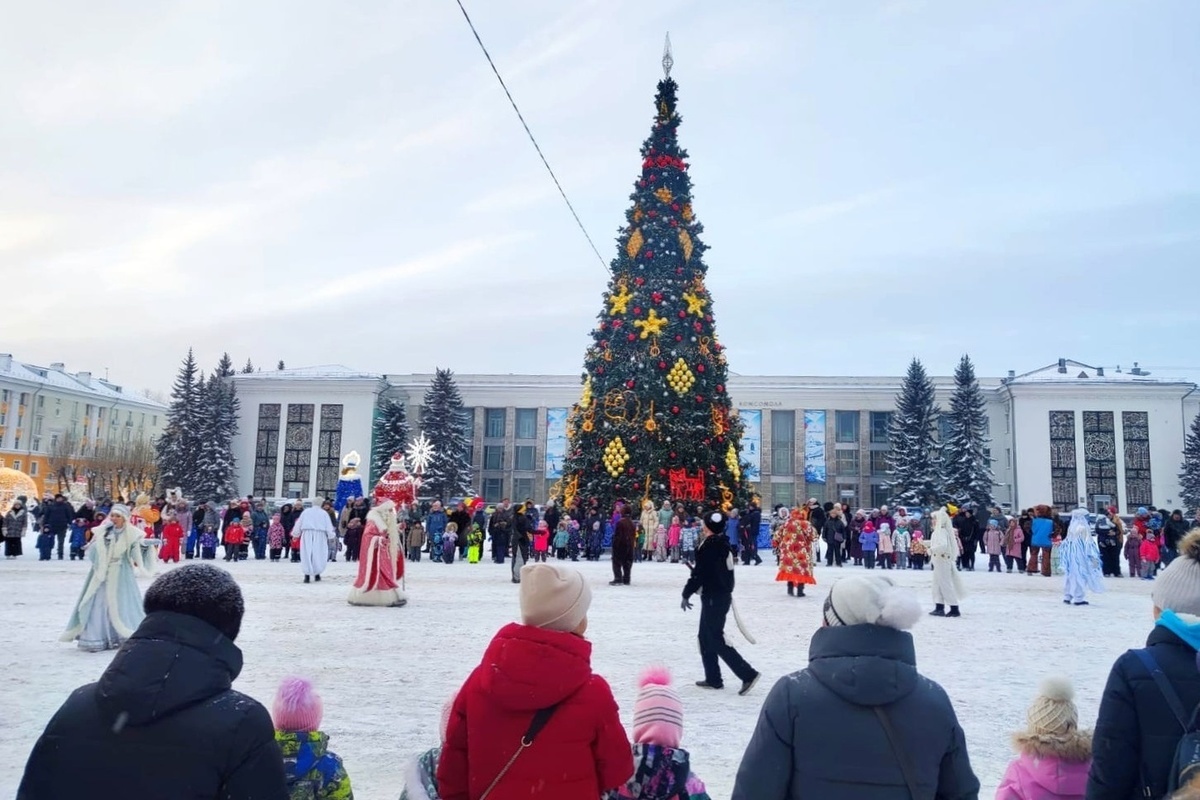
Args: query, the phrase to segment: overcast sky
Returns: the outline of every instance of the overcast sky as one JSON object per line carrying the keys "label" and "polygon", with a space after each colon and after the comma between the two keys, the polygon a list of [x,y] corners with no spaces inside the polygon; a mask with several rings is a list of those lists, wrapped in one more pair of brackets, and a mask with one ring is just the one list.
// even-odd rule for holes
{"label": "overcast sky", "polygon": [[[1191,0],[740,0],[465,0],[475,23],[607,263],[639,164],[638,147],[649,131],[664,31],[670,29],[697,214],[705,227],[716,320],[734,372],[745,374],[901,374],[914,354],[941,375],[968,351],[984,375],[1029,370],[1064,356],[1096,364],[1179,368],[1200,376],[1196,342],[1200,252],[1200,4]],[[452,0],[109,2],[8,3],[0,31],[0,348],[30,362],[63,361],[134,387],[165,388],[189,345],[208,369],[223,350],[263,366],[338,363],[366,371],[577,372],[608,276],[572,222]]]}

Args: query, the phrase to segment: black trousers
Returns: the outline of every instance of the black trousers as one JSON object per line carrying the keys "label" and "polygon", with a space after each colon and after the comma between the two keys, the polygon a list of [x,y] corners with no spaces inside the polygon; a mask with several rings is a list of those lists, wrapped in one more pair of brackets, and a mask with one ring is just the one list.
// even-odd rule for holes
{"label": "black trousers", "polygon": [[838,566],[842,565],[844,560],[843,549],[843,543],[831,542],[826,542],[827,546],[826,551],[826,566],[832,566],[835,562],[835,558]]}
{"label": "black trousers", "polygon": [[629,585],[631,581],[631,570],[633,562],[633,554],[625,554],[623,558],[614,552],[612,560],[612,569],[615,582],[619,582],[625,585]]}
{"label": "black trousers", "polygon": [[1102,570],[1103,576],[1121,577],[1120,558],[1121,552],[1121,548],[1117,547],[1101,548]]}
{"label": "black trousers", "polygon": [[756,672],[735,649],[726,642],[724,635],[725,622],[731,607],[732,599],[731,595],[712,595],[702,594],[699,628],[699,645],[707,683],[715,687],[723,686],[723,680],[719,660],[723,660],[739,679],[744,682],[752,679]]}
{"label": "black trousers", "polygon": [[492,558],[495,563],[502,564],[507,561],[509,553],[509,533],[506,531],[496,531],[491,534],[492,550]]}
{"label": "black trousers", "polygon": [[62,560],[64,552],[64,545],[66,534],[65,530],[61,532],[55,532],[54,535],[57,541],[57,554],[58,560]]}

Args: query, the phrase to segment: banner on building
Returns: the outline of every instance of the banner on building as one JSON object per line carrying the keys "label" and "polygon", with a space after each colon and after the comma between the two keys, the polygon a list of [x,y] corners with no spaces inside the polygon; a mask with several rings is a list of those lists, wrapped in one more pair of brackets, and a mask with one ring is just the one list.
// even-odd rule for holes
{"label": "banner on building", "polygon": [[822,410],[807,410],[804,412],[805,434],[804,452],[805,456],[805,479],[807,483],[826,484],[826,412]]}
{"label": "banner on building", "polygon": [[746,466],[744,472],[747,482],[760,482],[761,470],[762,422],[762,411],[757,409],[738,409],[738,416],[743,426],[740,449],[740,459]]}
{"label": "banner on building", "polygon": [[553,480],[561,478],[567,450],[567,424],[568,408],[547,408],[547,431],[545,453],[545,479]]}

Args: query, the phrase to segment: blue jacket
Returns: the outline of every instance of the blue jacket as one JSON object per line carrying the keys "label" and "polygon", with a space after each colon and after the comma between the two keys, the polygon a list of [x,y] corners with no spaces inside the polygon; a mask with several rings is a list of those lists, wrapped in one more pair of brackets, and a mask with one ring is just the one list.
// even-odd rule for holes
{"label": "blue jacket", "polygon": [[732,548],[736,549],[739,544],[739,533],[740,519],[732,517],[728,519],[726,527],[726,535]]}
{"label": "blue jacket", "polygon": [[1043,547],[1051,547],[1054,525],[1052,519],[1041,517],[1035,517],[1031,523],[1031,546],[1042,548]]}
{"label": "blue jacket", "polygon": [[438,510],[430,513],[427,517],[425,523],[426,533],[430,536],[443,533],[447,525],[448,517],[444,511]]}
{"label": "blue jacket", "polygon": [[865,531],[860,533],[859,538],[861,549],[865,552],[873,552],[877,550],[879,541],[877,532],[867,532]]}

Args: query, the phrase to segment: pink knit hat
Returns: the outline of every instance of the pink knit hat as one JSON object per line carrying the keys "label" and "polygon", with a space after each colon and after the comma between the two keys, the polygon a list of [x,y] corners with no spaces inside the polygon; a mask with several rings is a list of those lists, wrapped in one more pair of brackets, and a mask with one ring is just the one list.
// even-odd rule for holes
{"label": "pink knit hat", "polygon": [[323,704],[320,696],[307,679],[296,677],[286,677],[281,683],[275,696],[272,708],[272,719],[277,730],[288,732],[307,732],[319,730],[323,715]]}
{"label": "pink knit hat", "polygon": [[671,684],[671,675],[667,667],[649,667],[640,675],[638,695],[634,705],[633,738],[635,744],[653,744],[672,749],[679,748],[683,734],[683,708],[681,700]]}

